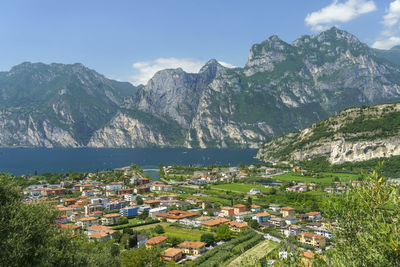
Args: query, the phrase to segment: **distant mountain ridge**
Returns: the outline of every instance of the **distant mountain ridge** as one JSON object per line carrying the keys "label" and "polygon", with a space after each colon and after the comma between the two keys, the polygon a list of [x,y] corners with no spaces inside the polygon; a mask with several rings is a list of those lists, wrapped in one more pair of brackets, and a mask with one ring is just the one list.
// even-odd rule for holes
{"label": "distant mountain ridge", "polygon": [[[11,147],[17,146],[36,147],[179,147],[258,147],[261,143],[294,130],[302,129],[343,109],[351,106],[370,105],[400,100],[400,68],[393,58],[360,42],[355,36],[334,27],[317,35],[300,37],[290,44],[283,41],[275,35],[260,43],[252,46],[247,63],[243,68],[226,68],[212,58],[198,73],[187,73],[181,69],[168,69],[157,72],[147,85],[138,87],[108,79],[80,64],[67,65],[61,64],[24,63],[0,74],[0,146]],[[397,52],[395,48],[387,51]]]}
{"label": "distant mountain ridge", "polygon": [[366,106],[349,108],[325,120],[315,123],[310,127],[303,130],[285,135],[274,139],[262,145],[257,155],[257,158],[264,161],[298,161],[311,160],[320,157],[326,157],[331,164],[340,164],[346,162],[351,162],[364,161],[377,158],[386,158],[400,155],[400,102],[396,103],[376,105],[370,107]]}

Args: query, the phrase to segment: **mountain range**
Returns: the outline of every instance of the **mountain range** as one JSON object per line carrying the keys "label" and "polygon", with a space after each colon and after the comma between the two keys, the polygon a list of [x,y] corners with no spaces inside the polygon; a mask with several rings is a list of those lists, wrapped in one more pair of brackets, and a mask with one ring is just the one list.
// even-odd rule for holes
{"label": "mountain range", "polygon": [[376,50],[361,42],[352,34],[334,27],[319,34],[302,36],[290,44],[281,40],[275,35],[260,43],[252,46],[245,67],[227,68],[214,59],[209,60],[198,73],[188,73],[180,69],[168,69],[157,72],[146,85],[136,87],[128,83],[111,80],[80,64],[67,65],[63,64],[23,63],[14,67],[9,72],[0,72],[0,147],[190,147],[248,147],[257,148],[261,143],[290,132],[303,129],[344,109],[353,106],[371,105],[400,100],[400,50],[397,46],[390,50]]}

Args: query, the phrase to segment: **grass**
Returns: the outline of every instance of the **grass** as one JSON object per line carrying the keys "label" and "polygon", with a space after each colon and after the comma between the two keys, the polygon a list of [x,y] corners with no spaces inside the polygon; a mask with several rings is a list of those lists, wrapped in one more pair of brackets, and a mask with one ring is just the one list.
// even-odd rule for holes
{"label": "grass", "polygon": [[162,235],[169,237],[176,237],[185,240],[196,241],[200,241],[201,235],[205,233],[210,233],[205,231],[187,229],[183,228],[170,226],[172,224],[168,223],[160,222],[160,223],[135,227],[132,229],[136,231],[144,230],[148,230],[153,228],[158,225],[160,225],[164,228],[165,232]]}
{"label": "grass", "polygon": [[274,176],[273,177],[273,178],[278,180],[290,182],[292,181],[308,183],[314,182],[315,183],[319,183],[325,185],[329,185],[333,183],[336,176],[340,181],[346,182],[349,182],[355,180],[356,180],[361,176],[357,174],[337,173],[319,173],[319,176],[315,177],[307,176],[301,176],[303,175],[297,173],[289,172],[290,173],[285,173],[280,175]]}
{"label": "grass", "polygon": [[247,184],[233,183],[231,184],[225,184],[215,185],[211,185],[211,188],[218,189],[233,191],[244,193],[248,193],[251,189],[255,188],[256,189],[260,189],[261,192],[268,192],[268,188],[263,187],[263,186]]}
{"label": "grass", "polygon": [[133,227],[132,229],[136,231],[145,230],[153,228],[157,225],[160,225],[165,228],[165,227],[169,226],[169,223],[154,223],[156,224],[142,225],[144,226]]}
{"label": "grass", "polygon": [[238,267],[251,265],[255,264],[263,257],[270,253],[270,252],[278,247],[279,243],[268,240],[266,240],[257,245],[243,253],[236,258],[227,265],[230,267]]}
{"label": "grass", "polygon": [[186,229],[182,228],[174,227],[166,226],[168,227],[164,227],[165,232],[163,235],[170,237],[176,237],[185,240],[196,241],[200,241],[201,235],[203,235],[205,233],[209,233],[209,232],[197,230]]}

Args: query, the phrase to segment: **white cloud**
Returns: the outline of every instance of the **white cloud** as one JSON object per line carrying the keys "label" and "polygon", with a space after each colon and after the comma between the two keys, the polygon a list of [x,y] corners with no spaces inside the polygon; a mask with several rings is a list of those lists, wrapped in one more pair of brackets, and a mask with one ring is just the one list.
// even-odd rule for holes
{"label": "white cloud", "polygon": [[[159,58],[154,60],[146,61],[142,61],[133,63],[134,73],[130,78],[131,81],[134,85],[145,84],[153,77],[155,73],[161,70],[166,69],[172,69],[181,68],[185,71],[191,73],[196,73],[204,66],[206,62],[199,60],[187,58],[172,58]],[[231,68],[236,67],[228,63],[219,61],[220,64],[226,67]]]}
{"label": "white cloud", "polygon": [[237,66],[231,64],[226,62],[220,61],[218,61],[221,65],[227,68],[237,68]]}
{"label": "white cloud", "polygon": [[389,49],[396,45],[400,45],[400,37],[396,37],[399,33],[399,27],[393,27],[399,24],[400,18],[400,0],[395,0],[390,3],[389,7],[386,11],[386,13],[383,17],[382,23],[384,26],[384,28],[381,32],[379,39],[373,43],[372,47],[380,49]]}
{"label": "white cloud", "polygon": [[383,19],[382,23],[387,27],[392,27],[396,24],[397,24],[400,18],[400,0],[396,0],[392,2],[391,2],[388,11],[387,9],[387,13],[383,18]]}
{"label": "white cloud", "polygon": [[389,49],[393,47],[393,46],[400,45],[400,37],[393,36],[388,38],[380,40],[379,40],[373,43],[372,47],[374,48],[381,49]]}
{"label": "white cloud", "polygon": [[375,2],[371,1],[361,0],[348,0],[342,3],[339,3],[338,0],[334,0],[331,4],[325,7],[318,11],[308,14],[305,19],[305,23],[309,26],[315,31],[320,31],[333,26],[333,24],[342,22],[347,22],[354,19],[363,14],[365,14],[376,10]]}

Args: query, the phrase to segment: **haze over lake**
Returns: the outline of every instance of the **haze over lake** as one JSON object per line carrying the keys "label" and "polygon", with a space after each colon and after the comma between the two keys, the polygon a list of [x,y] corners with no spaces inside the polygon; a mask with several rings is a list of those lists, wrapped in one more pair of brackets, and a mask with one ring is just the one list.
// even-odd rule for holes
{"label": "haze over lake", "polygon": [[3,154],[0,157],[0,171],[6,171],[16,175],[27,174],[32,174],[36,171],[40,174],[46,172],[59,172],[59,173],[71,171],[86,172],[110,169],[121,167],[134,163],[142,167],[153,178],[157,177],[158,164],[169,165],[177,164],[184,165],[205,166],[215,164],[232,166],[232,165],[256,163],[258,162],[254,157],[257,151],[256,149],[190,149],[178,148],[114,149],[100,149],[82,148],[76,149],[56,148],[52,149],[42,148],[1,148],[0,150]]}

